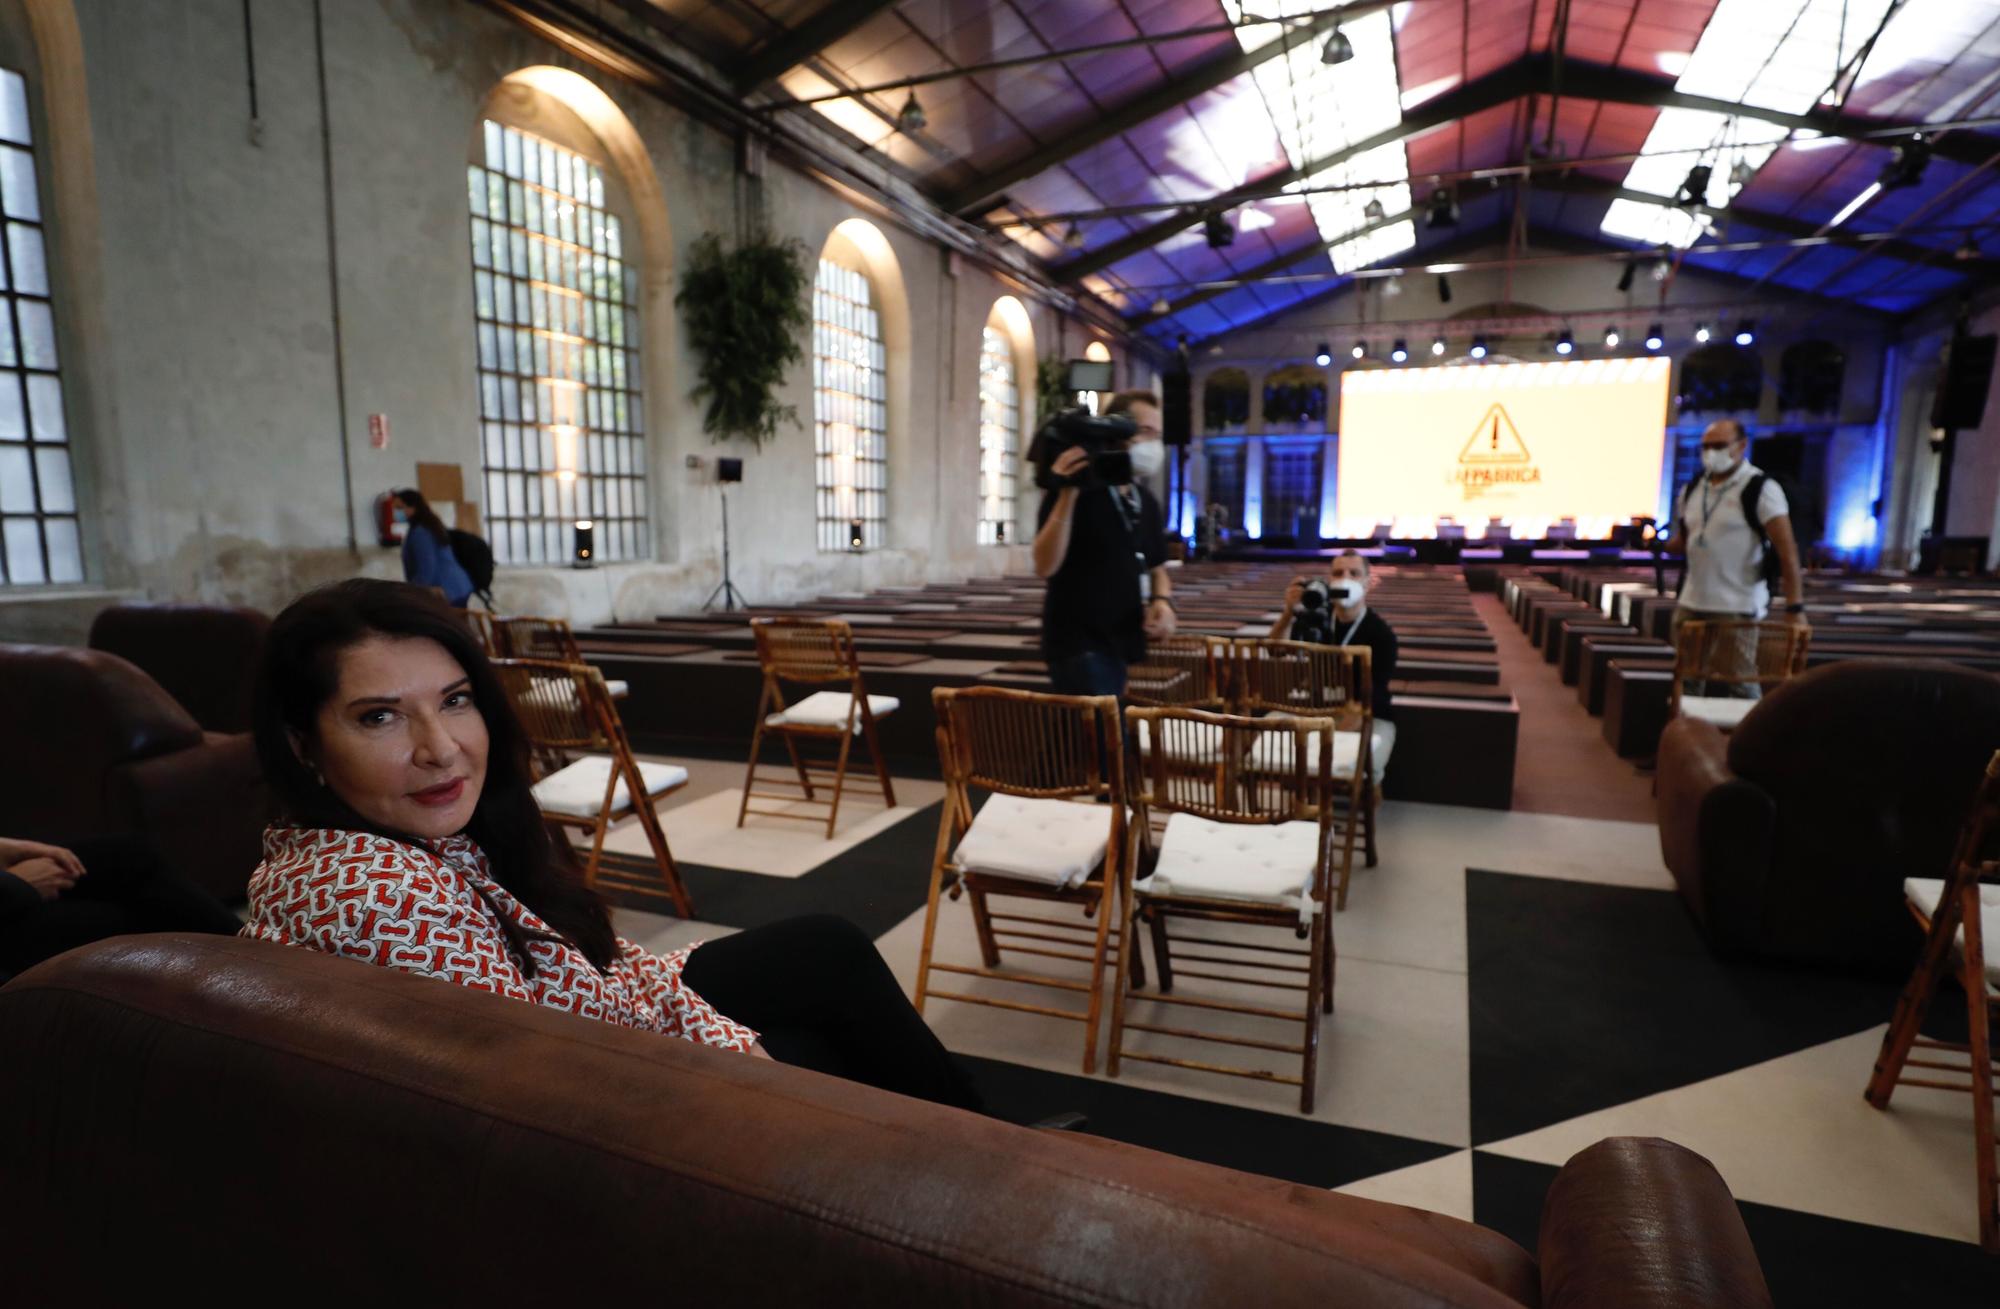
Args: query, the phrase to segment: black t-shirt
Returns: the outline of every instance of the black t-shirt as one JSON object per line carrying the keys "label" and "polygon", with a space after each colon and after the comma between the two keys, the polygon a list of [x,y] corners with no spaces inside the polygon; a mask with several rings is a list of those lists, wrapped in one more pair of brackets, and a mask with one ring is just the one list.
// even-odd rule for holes
{"label": "black t-shirt", "polygon": [[1358,626],[1332,615],[1332,643],[1365,646],[1371,650],[1371,707],[1375,718],[1393,722],[1394,715],[1390,687],[1396,669],[1398,642],[1391,628],[1374,608],[1364,610]]}
{"label": "black t-shirt", "polygon": [[[1160,505],[1149,491],[1138,485],[1136,513],[1120,502],[1118,489],[1096,488],[1077,491],[1068,551],[1059,569],[1047,580],[1041,641],[1044,658],[1053,660],[1092,650],[1110,653],[1130,663],[1143,659],[1146,649],[1140,575],[1167,561]],[[1045,491],[1038,515],[1038,528],[1047,522],[1060,491]]]}

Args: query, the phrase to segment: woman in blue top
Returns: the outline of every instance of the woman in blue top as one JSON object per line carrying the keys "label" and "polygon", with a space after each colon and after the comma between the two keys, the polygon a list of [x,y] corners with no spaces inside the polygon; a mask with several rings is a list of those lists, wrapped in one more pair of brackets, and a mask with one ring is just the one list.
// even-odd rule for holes
{"label": "woman in blue top", "polygon": [[394,493],[404,507],[408,525],[401,553],[406,582],[440,589],[453,607],[464,608],[474,590],[473,582],[453,552],[447,528],[419,490],[407,488]]}

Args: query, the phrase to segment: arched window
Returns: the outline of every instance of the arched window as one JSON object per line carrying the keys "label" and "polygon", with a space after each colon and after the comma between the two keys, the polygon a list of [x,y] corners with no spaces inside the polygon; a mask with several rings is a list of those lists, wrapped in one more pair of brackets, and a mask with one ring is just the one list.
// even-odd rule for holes
{"label": "arched window", "polygon": [[1020,442],[1020,401],[1014,343],[1003,330],[991,322],[983,330],[979,374],[980,418],[980,461],[978,542],[983,545],[1007,543],[1010,526],[1015,521]]}
{"label": "arched window", "polygon": [[1221,432],[1233,427],[1240,430],[1249,418],[1250,384],[1248,374],[1241,369],[1225,368],[1211,373],[1205,381],[1203,392],[1204,432]]}
{"label": "arched window", "polygon": [[1264,387],[1264,419],[1267,425],[1323,426],[1327,411],[1327,387],[1323,371],[1304,365],[1292,365],[1273,372],[1266,377]]}
{"label": "arched window", "polygon": [[819,260],[814,299],[815,335],[814,360],[816,440],[817,541],[820,551],[877,549],[882,545],[886,515],[887,451],[886,354],[881,320],[867,273],[835,259],[828,252]]}
{"label": "arched window", "polygon": [[5,220],[6,274],[0,290],[0,585],[73,584],[85,580],[78,504],[73,481],[45,236],[46,215],[41,198],[26,82],[19,72],[0,68],[0,208]]}
{"label": "arched window", "polygon": [[1780,364],[1779,409],[1788,414],[1830,415],[1838,412],[1844,380],[1845,355],[1835,344],[1824,340],[1808,340],[1791,345],[1783,353]]}
{"label": "arched window", "polygon": [[613,561],[650,556],[639,338],[639,277],[620,211],[628,210],[614,169],[565,144],[487,118],[482,125],[479,158],[468,169],[487,532],[498,563],[547,564],[568,558],[571,524],[593,519],[599,557]]}
{"label": "arched window", "polygon": [[1683,360],[1678,397],[1679,408],[1682,414],[1739,412],[1758,409],[1763,381],[1759,355],[1749,348],[1718,342],[1694,350]]}

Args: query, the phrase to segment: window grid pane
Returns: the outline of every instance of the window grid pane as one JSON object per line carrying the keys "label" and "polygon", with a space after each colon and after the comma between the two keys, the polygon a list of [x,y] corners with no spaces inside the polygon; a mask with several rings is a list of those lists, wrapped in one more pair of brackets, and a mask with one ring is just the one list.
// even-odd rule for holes
{"label": "window grid pane", "polygon": [[980,504],[977,541],[981,545],[1006,544],[1015,517],[1019,442],[1019,409],[1016,367],[1011,342],[1004,333],[990,326],[984,329],[980,362]]}
{"label": "window grid pane", "polygon": [[499,564],[549,564],[567,561],[571,524],[580,517],[594,520],[596,555],[607,562],[645,557],[650,553],[637,317],[638,271],[623,259],[620,220],[605,209],[601,167],[540,137],[489,120],[483,125],[483,161],[467,167],[478,343],[479,434],[489,539]]}
{"label": "window grid pane", "polygon": [[17,72],[0,68],[0,137],[9,143],[0,154],[0,206],[9,218],[5,225],[10,275],[0,279],[0,414],[0,585],[74,584],[85,580],[80,520],[72,478],[50,283],[44,264],[45,230],[23,77]]}
{"label": "window grid pane", "polygon": [[820,551],[874,550],[883,546],[886,516],[886,359],[879,314],[872,308],[870,283],[861,272],[822,258],[819,263],[814,296],[817,541]]}

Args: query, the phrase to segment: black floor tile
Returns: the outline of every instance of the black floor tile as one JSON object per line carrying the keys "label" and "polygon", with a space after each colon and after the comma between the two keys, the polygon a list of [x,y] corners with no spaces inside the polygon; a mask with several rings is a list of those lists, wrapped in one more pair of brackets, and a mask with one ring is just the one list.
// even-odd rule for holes
{"label": "black floor tile", "polygon": [[1295,1113],[1261,1111],[1154,1091],[1120,1083],[973,1057],[960,1059],[996,1116],[1027,1123],[1072,1109],[1088,1115],[1091,1134],[1237,1170],[1328,1189],[1454,1153],[1453,1147],[1309,1120]]}
{"label": "black floor tile", "polygon": [[1760,966],[1723,964],[1707,951],[1673,893],[1468,870],[1467,891],[1472,1133],[1475,1143],[1491,1142],[1791,1053],[1889,1021],[1898,989],[1895,983]]}

